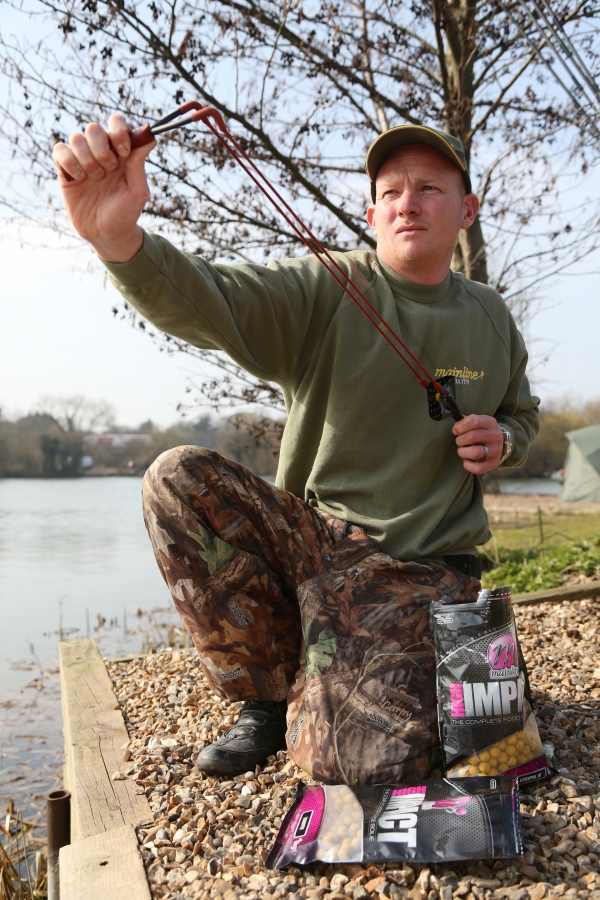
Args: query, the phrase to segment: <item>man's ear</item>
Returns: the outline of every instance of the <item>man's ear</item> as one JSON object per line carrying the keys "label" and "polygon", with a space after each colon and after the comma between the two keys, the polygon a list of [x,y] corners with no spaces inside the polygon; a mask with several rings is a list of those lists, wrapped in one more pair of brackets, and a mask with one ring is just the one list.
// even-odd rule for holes
{"label": "man's ear", "polygon": [[375,236],[376,236],[375,219],[375,205],[370,205],[367,210],[366,214],[366,218],[369,225]]}
{"label": "man's ear", "polygon": [[468,229],[473,223],[480,209],[480,203],[477,195],[471,193],[465,195],[463,199],[464,218],[461,224],[461,229]]}

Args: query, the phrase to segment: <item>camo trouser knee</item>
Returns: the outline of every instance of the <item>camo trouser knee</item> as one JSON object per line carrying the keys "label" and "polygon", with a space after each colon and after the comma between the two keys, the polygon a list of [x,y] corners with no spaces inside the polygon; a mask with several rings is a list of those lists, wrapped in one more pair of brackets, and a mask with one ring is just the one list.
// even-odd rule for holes
{"label": "camo trouser knee", "polygon": [[474,598],[480,582],[442,565],[398,562],[382,552],[363,530],[315,509],[287,491],[277,489],[242,466],[201,447],[181,447],[159,456],[144,479],[144,515],[156,558],[181,617],[191,633],[208,681],[217,693],[232,700],[283,700],[289,694],[288,747],[296,762],[319,779],[333,782],[382,781],[425,772],[437,737],[434,655],[428,610],[430,601],[446,594],[457,602]]}

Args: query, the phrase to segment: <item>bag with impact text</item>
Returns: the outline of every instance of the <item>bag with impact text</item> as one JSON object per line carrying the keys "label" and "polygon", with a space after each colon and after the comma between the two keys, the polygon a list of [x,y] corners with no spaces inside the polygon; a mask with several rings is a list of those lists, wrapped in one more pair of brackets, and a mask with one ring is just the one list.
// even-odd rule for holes
{"label": "bag with impact text", "polygon": [[449,606],[433,603],[431,609],[432,625],[436,654],[436,677],[440,733],[445,773],[452,778],[506,775],[518,778],[521,784],[546,779],[549,773],[534,715],[527,695],[524,665],[520,664],[515,623],[509,587],[481,591],[477,602]]}
{"label": "bag with impact text", "polygon": [[327,863],[440,862],[518,857],[522,852],[518,786],[513,778],[479,778],[457,780],[435,779],[412,785],[378,785],[328,786],[299,784],[296,797],[286,816],[265,864],[267,868],[280,868],[290,864],[304,865],[319,860]]}

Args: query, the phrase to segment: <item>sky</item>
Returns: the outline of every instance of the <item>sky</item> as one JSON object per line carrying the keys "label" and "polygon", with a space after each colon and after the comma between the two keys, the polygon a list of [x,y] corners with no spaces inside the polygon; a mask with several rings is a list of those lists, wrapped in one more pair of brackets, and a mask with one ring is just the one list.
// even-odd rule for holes
{"label": "sky", "polygon": [[[529,329],[528,344],[531,355],[548,352],[550,357],[545,364],[536,366],[531,377],[534,388],[545,404],[563,398],[576,404],[600,397],[600,373],[598,364],[600,324],[600,274],[592,273],[586,275],[564,276],[545,292],[547,308],[534,319]],[[595,258],[596,267],[600,270],[600,257]],[[590,259],[588,265],[594,264],[594,260]]]}
{"label": "sky", "polygon": [[26,413],[36,408],[41,396],[67,397],[80,394],[91,400],[105,400],[114,406],[119,424],[134,426],[149,418],[159,425],[168,425],[177,419],[176,404],[188,400],[185,389],[192,366],[180,357],[171,357],[159,352],[147,335],[113,316],[111,309],[121,299],[110,283],[106,283],[103,271],[91,250],[63,249],[56,235],[37,229],[26,229],[27,244],[11,237],[6,228],[0,236],[0,282],[2,317],[0,333],[0,406],[5,417]]}

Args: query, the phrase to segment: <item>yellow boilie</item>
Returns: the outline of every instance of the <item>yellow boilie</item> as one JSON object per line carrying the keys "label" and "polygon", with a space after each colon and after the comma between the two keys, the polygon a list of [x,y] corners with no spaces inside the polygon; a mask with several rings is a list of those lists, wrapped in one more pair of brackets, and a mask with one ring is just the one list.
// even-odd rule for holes
{"label": "yellow boilie", "polygon": [[539,735],[529,729],[509,736],[448,770],[448,775],[455,777],[480,776],[494,776],[510,770],[540,756],[543,752]]}

